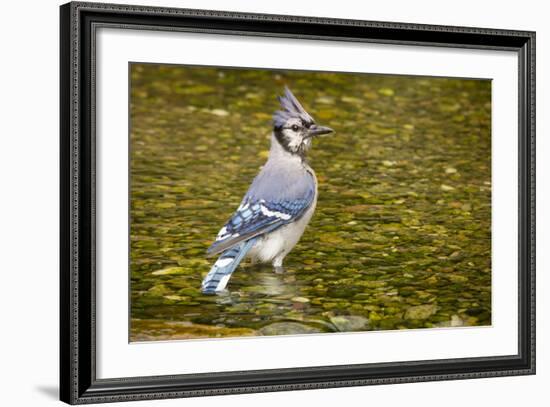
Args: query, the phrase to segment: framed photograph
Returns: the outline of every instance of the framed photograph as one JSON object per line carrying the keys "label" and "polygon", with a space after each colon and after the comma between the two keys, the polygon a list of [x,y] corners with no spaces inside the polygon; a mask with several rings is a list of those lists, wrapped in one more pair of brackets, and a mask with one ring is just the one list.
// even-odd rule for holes
{"label": "framed photograph", "polygon": [[71,404],[167,398],[531,374],[535,373],[535,32],[504,30],[72,2],[61,6],[61,244],[60,297],[61,400]]}

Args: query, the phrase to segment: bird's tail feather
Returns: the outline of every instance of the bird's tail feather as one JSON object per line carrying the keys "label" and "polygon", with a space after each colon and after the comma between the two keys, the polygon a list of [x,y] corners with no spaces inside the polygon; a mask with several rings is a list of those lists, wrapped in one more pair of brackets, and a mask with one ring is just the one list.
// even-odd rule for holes
{"label": "bird's tail feather", "polygon": [[211,294],[224,290],[233,272],[258,238],[253,238],[246,241],[244,241],[223,252],[212,267],[211,269],[202,282],[202,293]]}

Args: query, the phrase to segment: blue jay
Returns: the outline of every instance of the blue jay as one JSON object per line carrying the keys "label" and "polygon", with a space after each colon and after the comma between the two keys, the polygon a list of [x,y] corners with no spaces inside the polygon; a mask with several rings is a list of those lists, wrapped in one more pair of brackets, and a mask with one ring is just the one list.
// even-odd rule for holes
{"label": "blue jay", "polygon": [[202,282],[202,293],[213,294],[224,290],[232,274],[243,258],[250,257],[253,262],[272,263],[276,272],[283,271],[283,260],[298,242],[314,212],[317,199],[317,180],[314,172],[305,160],[306,154],[311,145],[313,136],[331,133],[332,129],[316,124],[289,89],[285,88],[284,96],[278,98],[282,108],[274,113],[270,152],[266,163],[253,181],[237,210],[219,232],[215,241],[206,252],[211,255],[221,254]]}

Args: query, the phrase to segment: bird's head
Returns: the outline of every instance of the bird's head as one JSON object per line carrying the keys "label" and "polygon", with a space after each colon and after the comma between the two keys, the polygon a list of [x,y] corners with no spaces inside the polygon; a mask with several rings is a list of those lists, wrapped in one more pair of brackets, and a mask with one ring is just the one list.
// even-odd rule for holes
{"label": "bird's head", "polygon": [[331,128],[323,126],[317,125],[314,120],[305,110],[289,89],[285,87],[284,96],[278,97],[282,109],[275,112],[273,116],[274,134],[276,139],[286,151],[304,157],[311,144],[312,138],[316,136],[333,132]]}

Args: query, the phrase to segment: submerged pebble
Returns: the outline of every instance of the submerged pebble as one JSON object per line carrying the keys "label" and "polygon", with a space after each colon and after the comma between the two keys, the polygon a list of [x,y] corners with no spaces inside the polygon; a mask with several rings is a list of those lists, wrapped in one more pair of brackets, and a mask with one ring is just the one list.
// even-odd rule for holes
{"label": "submerged pebble", "polygon": [[322,331],[317,328],[303,324],[298,323],[294,322],[280,322],[278,323],[274,323],[263,327],[259,329],[259,334],[264,335],[281,335],[298,334],[317,333]]}

